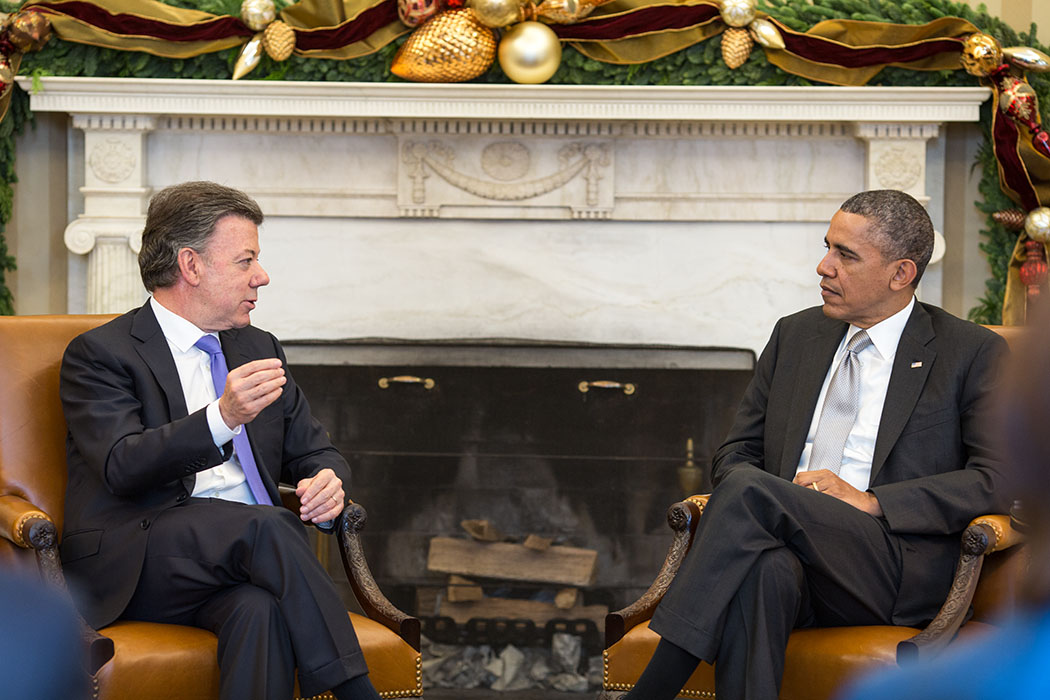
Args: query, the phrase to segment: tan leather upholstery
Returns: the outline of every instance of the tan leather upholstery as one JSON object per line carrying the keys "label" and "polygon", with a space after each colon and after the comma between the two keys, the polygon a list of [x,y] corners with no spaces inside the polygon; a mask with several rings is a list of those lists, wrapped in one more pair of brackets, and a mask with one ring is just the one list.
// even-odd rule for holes
{"label": "tan leather upholstery", "polygon": [[[24,317],[0,317],[0,535],[0,568],[16,568],[37,572],[43,567],[29,542],[28,529],[37,518],[49,519],[61,530],[66,479],[65,445],[66,428],[58,393],[59,369],[63,350],[73,337],[108,320],[112,316],[28,316]],[[100,631],[114,642],[114,656],[96,674],[95,697],[116,700],[169,700],[173,698],[218,698],[217,639],[212,633],[195,628],[140,622],[118,622]],[[364,616],[350,614],[374,683],[382,697],[422,696],[420,653],[388,626]],[[361,602],[367,610],[375,605]]]}

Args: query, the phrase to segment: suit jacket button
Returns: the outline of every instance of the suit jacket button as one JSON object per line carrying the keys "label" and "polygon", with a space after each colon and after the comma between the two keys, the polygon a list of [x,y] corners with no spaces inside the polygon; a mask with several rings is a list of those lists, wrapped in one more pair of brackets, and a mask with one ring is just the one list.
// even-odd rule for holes
{"label": "suit jacket button", "polygon": [[186,493],[182,493],[177,496],[177,502],[181,502],[185,501],[188,497]]}
{"label": "suit jacket button", "polygon": [[140,528],[144,530],[148,529],[150,525],[150,520],[148,519],[143,519],[140,523]]}

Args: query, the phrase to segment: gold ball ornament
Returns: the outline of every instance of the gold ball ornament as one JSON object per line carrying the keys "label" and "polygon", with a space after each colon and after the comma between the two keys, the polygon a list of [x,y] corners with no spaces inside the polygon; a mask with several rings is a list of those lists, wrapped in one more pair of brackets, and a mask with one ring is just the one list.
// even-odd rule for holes
{"label": "gold ball ornament", "polygon": [[1032,239],[1045,244],[1050,243],[1050,207],[1040,207],[1031,211],[1026,217],[1024,226],[1026,234]]}
{"label": "gold ball ornament", "polygon": [[262,43],[264,50],[273,60],[278,62],[286,60],[291,56],[294,50],[296,37],[294,31],[291,26],[281,20],[277,20],[268,25],[263,32]]}
{"label": "gold ball ornament", "polygon": [[1002,49],[995,38],[986,34],[976,33],[970,35],[964,42],[960,60],[964,69],[970,74],[979,77],[986,77],[999,68],[1003,61]]}
{"label": "gold ball ornament", "polygon": [[560,41],[552,29],[542,22],[528,21],[518,24],[505,31],[498,47],[498,59],[503,72],[514,81],[521,84],[537,84],[545,82],[554,75],[560,65],[562,50]]}
{"label": "gold ball ornament", "polygon": [[475,15],[482,24],[495,28],[503,27],[521,20],[522,6],[521,0],[468,0],[467,6],[474,11]]}
{"label": "gold ball ornament", "polygon": [[461,8],[440,13],[414,31],[396,53],[391,66],[391,72],[404,79],[419,82],[458,82],[470,80],[484,73],[493,63],[496,53],[496,37],[494,31],[481,23],[470,8]]}
{"label": "gold ball ornament", "polygon": [[468,5],[473,11],[480,22],[488,27],[497,28],[502,28],[519,21],[521,14],[521,0],[469,0]]}
{"label": "gold ball ornament", "polygon": [[722,20],[730,27],[745,27],[751,23],[756,17],[756,0],[724,0],[721,4],[720,12]]}
{"label": "gold ball ornament", "polygon": [[51,36],[51,22],[42,12],[31,10],[18,13],[10,20],[7,31],[7,38],[14,46],[24,53],[41,49]]}
{"label": "gold ball ornament", "polygon": [[240,16],[242,20],[248,27],[254,31],[261,31],[276,18],[276,8],[273,0],[243,0],[241,7]]}

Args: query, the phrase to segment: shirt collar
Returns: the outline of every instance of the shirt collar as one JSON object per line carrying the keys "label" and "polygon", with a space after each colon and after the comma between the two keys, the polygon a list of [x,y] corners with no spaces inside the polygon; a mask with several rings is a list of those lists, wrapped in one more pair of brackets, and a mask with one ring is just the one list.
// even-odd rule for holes
{"label": "shirt collar", "polygon": [[[181,352],[186,352],[206,333],[191,322],[168,309],[151,295],[150,300],[151,307],[166,339]],[[219,336],[215,333],[211,333],[215,337]]]}
{"label": "shirt collar", "polygon": [[[913,295],[908,304],[902,309],[893,315],[866,329],[873,346],[884,360],[889,360],[894,357],[905,327],[917,300]],[[861,329],[851,324],[844,339],[844,345]]]}

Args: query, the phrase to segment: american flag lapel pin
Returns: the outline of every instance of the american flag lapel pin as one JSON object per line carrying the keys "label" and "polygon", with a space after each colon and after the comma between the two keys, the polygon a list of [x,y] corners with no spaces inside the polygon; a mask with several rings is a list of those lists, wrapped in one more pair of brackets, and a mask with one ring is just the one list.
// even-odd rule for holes
{"label": "american flag lapel pin", "polygon": [[914,369],[915,368],[921,368],[923,364],[922,361],[916,361],[911,363],[910,367]]}

